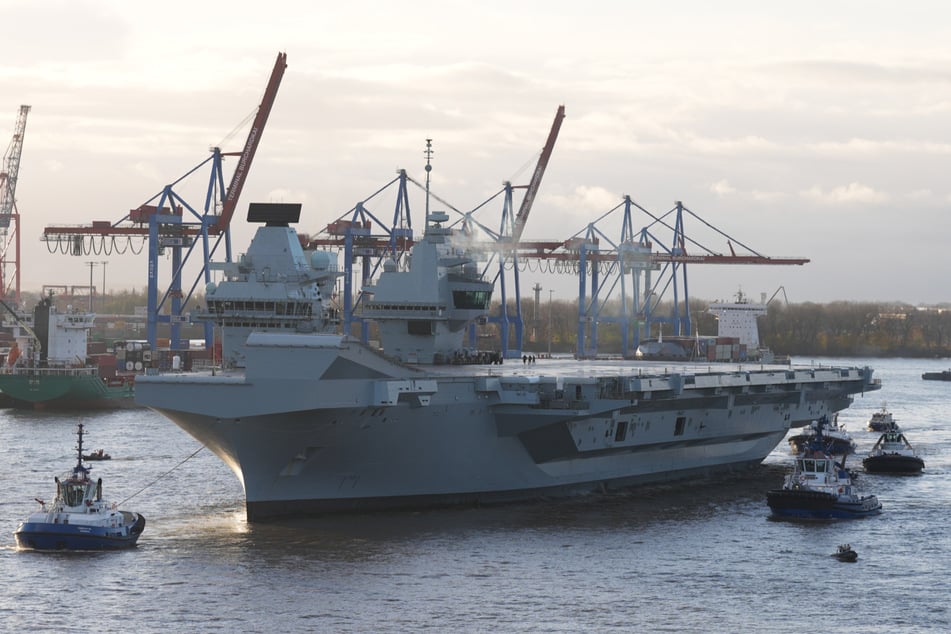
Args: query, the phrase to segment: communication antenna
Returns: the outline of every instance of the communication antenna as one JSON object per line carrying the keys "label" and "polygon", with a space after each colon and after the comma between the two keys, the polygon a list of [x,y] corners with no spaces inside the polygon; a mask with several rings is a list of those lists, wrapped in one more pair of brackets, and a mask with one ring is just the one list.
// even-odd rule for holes
{"label": "communication antenna", "polygon": [[426,160],[425,170],[426,174],[425,188],[426,194],[425,215],[428,222],[430,207],[430,177],[432,168],[431,163],[431,159],[433,154],[432,145],[432,138],[426,140],[426,149],[424,153]]}

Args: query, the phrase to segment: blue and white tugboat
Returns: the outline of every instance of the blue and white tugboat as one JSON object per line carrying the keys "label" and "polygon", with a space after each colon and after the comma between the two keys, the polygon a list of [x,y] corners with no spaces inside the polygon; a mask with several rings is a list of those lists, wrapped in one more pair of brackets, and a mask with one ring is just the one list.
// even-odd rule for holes
{"label": "blue and white tugboat", "polygon": [[137,513],[117,510],[117,505],[102,500],[102,478],[93,481],[89,474],[90,469],[83,464],[83,423],[78,423],[77,465],[61,478],[56,477],[56,498],[49,504],[37,499],[41,507],[20,524],[15,533],[18,548],[38,550],[113,550],[134,547],[145,527],[145,518]]}
{"label": "blue and white tugboat", "polygon": [[850,473],[844,466],[845,456],[840,463],[828,450],[822,431],[827,421],[823,418],[815,423],[816,432],[809,445],[795,460],[793,472],[785,476],[782,488],[768,491],[767,502],[774,516],[785,518],[820,519],[853,518],[881,513],[882,506],[875,495],[860,495],[856,492]]}

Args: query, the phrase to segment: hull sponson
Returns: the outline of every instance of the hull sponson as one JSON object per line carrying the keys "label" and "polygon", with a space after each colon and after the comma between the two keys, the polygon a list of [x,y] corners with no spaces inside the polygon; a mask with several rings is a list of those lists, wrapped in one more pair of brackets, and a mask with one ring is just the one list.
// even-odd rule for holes
{"label": "hull sponson", "polygon": [[825,368],[671,372],[627,363],[540,362],[530,374],[520,367],[462,366],[415,368],[393,363],[360,344],[334,335],[252,335],[247,342],[248,368],[245,374],[145,376],[137,381],[136,401],[162,413],[214,452],[233,470],[244,485],[249,520],[331,511],[513,501],[661,481],[756,465],[781,442],[789,428],[848,407],[854,394],[879,388],[866,368]]}

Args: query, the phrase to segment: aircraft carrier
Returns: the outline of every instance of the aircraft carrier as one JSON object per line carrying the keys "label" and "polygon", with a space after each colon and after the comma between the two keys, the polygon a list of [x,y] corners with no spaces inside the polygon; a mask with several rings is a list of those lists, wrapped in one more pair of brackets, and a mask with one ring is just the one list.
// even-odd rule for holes
{"label": "aircraft carrier", "polygon": [[206,373],[172,373],[142,377],[137,381],[136,401],[165,415],[222,459],[243,483],[248,521],[340,511],[506,502],[573,495],[752,467],[760,463],[791,429],[847,408],[855,395],[881,388],[871,368],[708,365],[562,359],[500,362],[499,355],[467,349],[463,338],[468,326],[488,314],[493,285],[481,277],[477,253],[457,242],[443,212],[429,213],[425,232],[406,263],[386,262],[362,314],[379,326],[380,349],[336,333],[337,321],[329,300],[336,275],[333,255],[304,251],[292,225],[298,218],[301,206],[253,206],[248,220],[262,222],[246,254],[233,264],[223,265],[225,279],[206,288],[207,314],[223,332],[222,366]]}

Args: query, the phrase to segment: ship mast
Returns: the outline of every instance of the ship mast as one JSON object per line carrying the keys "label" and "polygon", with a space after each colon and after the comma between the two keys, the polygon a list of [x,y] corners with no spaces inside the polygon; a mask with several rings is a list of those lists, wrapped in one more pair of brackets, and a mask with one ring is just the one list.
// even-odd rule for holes
{"label": "ship mast", "polygon": [[426,160],[425,170],[426,174],[425,189],[426,194],[425,209],[425,216],[428,223],[430,208],[430,182],[432,166],[431,163],[431,158],[433,154],[432,145],[432,138],[426,140],[426,149],[424,153]]}

